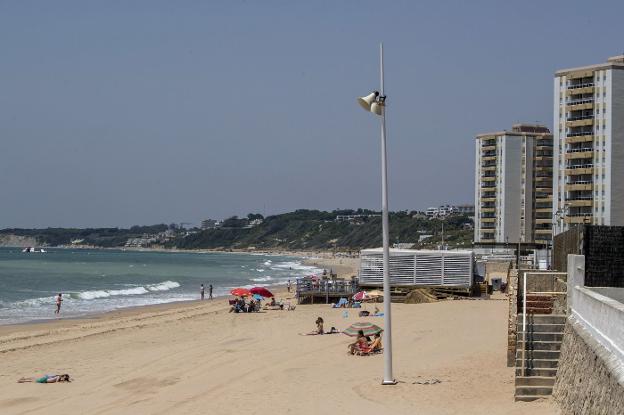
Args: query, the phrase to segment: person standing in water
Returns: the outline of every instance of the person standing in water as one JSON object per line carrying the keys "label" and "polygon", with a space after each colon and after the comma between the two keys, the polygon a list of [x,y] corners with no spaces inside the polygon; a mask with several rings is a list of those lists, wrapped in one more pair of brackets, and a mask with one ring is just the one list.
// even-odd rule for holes
{"label": "person standing in water", "polygon": [[201,284],[200,287],[200,294],[201,300],[204,300],[204,295],[205,291],[204,284]]}
{"label": "person standing in water", "polygon": [[213,287],[211,283],[209,286],[209,299],[213,299]]}
{"label": "person standing in water", "polygon": [[55,314],[60,314],[61,305],[63,300],[62,297],[62,293],[58,293],[58,294],[55,299],[56,305],[56,307]]}

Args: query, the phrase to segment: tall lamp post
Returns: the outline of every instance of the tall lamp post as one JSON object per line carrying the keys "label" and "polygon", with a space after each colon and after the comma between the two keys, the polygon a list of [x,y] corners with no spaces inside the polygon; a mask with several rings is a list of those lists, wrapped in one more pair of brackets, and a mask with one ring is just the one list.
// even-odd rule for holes
{"label": "tall lamp post", "polygon": [[398,382],[393,378],[392,361],[391,309],[390,279],[389,276],[389,223],[388,216],[387,167],[386,134],[385,104],[386,98],[384,94],[384,81],[383,44],[380,44],[380,92],[375,91],[367,96],[358,99],[358,103],[366,110],[380,116],[381,120],[381,164],[382,186],[382,229],[383,251],[383,282],[384,304],[384,322],[385,328],[383,336],[384,348],[384,374],[382,385],[394,385]]}

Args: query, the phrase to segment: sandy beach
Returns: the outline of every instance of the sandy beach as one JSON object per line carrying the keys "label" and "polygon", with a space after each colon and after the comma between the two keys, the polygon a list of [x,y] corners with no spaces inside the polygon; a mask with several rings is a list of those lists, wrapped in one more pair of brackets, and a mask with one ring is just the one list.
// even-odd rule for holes
{"label": "sandy beach", "polygon": [[[380,386],[384,356],[359,357],[346,355],[346,347],[351,339],[344,335],[302,336],[298,334],[312,330],[317,316],[323,316],[327,327],[345,328],[353,322],[362,320],[351,309],[346,319],[342,310],[334,310],[325,305],[298,306],[295,311],[271,311],[249,314],[230,314],[225,299],[138,308],[105,314],[96,318],[0,327],[0,406],[2,414],[15,414],[60,412],[70,414],[226,414],[237,410],[248,413],[307,414],[331,411],[343,414],[554,414],[558,413],[551,401],[525,403],[513,401],[513,370],[505,366],[507,302],[470,300],[413,305],[394,304],[394,363],[398,386]],[[19,377],[63,372],[76,378],[71,384],[17,384]],[[383,319],[368,318],[383,327]],[[440,383],[422,384],[437,379]],[[283,291],[278,297],[288,297]]]}

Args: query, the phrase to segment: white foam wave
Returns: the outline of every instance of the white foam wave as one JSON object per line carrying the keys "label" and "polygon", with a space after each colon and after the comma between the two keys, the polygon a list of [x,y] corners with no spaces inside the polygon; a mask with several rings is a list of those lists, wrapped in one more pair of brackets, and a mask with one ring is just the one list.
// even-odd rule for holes
{"label": "white foam wave", "polygon": [[161,283],[147,286],[148,291],[167,291],[176,288],[180,287],[180,283],[173,281],[166,281]]}
{"label": "white foam wave", "polygon": [[102,298],[106,298],[114,296],[129,296],[146,294],[150,292],[165,291],[180,287],[180,283],[173,281],[165,281],[160,283],[151,285],[128,288],[124,289],[98,290],[86,291],[74,293],[70,293],[70,298],[85,300],[92,300]]}
{"label": "white foam wave", "polygon": [[249,280],[256,282],[266,282],[271,281],[274,279],[270,276],[263,276],[265,277],[252,278]]}
{"label": "white foam wave", "polygon": [[255,269],[257,272],[263,272],[266,270],[259,268]]}
{"label": "white foam wave", "polygon": [[271,269],[278,270],[283,270],[304,271],[308,272],[313,271],[317,271],[318,269],[317,267],[313,266],[304,265],[300,262],[282,262],[284,263],[279,263],[272,266]]}

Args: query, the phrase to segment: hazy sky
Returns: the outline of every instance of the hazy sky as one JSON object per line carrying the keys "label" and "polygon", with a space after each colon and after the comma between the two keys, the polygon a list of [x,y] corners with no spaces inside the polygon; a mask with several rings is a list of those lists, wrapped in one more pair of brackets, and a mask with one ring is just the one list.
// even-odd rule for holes
{"label": "hazy sky", "polygon": [[0,227],[87,226],[119,226],[168,222],[190,222],[252,212],[273,213],[302,208],[376,208],[380,207],[379,120],[356,105],[356,97],[378,87],[378,41],[385,42],[391,210],[420,209],[444,203],[473,202],[473,137],[476,133],[508,128],[517,121],[552,123],[552,80],[555,69],[602,62],[624,50],[623,2],[523,1],[510,2],[320,1],[41,1],[0,1]]}

